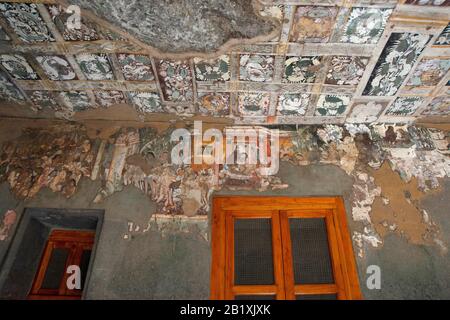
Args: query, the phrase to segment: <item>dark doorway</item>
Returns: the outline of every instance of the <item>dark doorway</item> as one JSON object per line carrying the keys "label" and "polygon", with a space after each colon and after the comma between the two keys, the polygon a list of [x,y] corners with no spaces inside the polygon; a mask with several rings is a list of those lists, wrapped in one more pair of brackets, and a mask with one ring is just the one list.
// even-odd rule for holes
{"label": "dark doorway", "polygon": [[[37,292],[32,290],[38,273],[42,264],[42,260],[50,242],[54,234],[61,236],[61,232],[78,232],[78,235],[89,234],[93,239],[91,249],[81,253],[84,257],[84,262],[83,288],[82,292],[73,291],[68,294],[81,299],[88,288],[90,272],[95,259],[96,240],[99,236],[102,225],[104,210],[77,210],[34,208],[25,209],[5,259],[1,264],[0,275],[0,299],[27,299],[29,295]],[[61,260],[65,263],[70,261],[64,259],[65,254],[79,255],[80,249],[67,252],[55,252],[55,263]],[[73,245],[77,248],[77,243],[68,241],[68,246]],[[86,259],[87,251],[90,259]],[[56,274],[61,271],[55,270]],[[48,279],[53,281],[55,278]]]}

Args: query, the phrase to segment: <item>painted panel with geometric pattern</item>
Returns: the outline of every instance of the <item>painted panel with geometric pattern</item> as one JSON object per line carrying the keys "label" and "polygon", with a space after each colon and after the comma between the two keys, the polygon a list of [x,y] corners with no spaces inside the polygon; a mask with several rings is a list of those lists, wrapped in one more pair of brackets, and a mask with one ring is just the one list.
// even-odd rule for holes
{"label": "painted panel with geometric pattern", "polygon": [[394,102],[388,109],[385,114],[386,115],[399,116],[409,116],[414,114],[417,110],[423,103],[425,99],[418,97],[398,97]]}
{"label": "painted panel with geometric pattern", "polygon": [[134,80],[143,81],[147,81],[154,80],[155,78],[153,73],[151,59],[147,56],[142,55],[126,54],[118,54],[117,57],[125,80],[134,81]]}
{"label": "painted panel with geometric pattern", "polygon": [[206,59],[194,58],[196,81],[229,81],[231,76],[229,67],[230,65],[230,57],[227,55],[222,55],[215,59]]}
{"label": "painted panel with geometric pattern", "polygon": [[35,42],[54,41],[54,37],[50,32],[47,26],[43,20],[37,8],[36,4],[14,3],[0,3],[0,10],[10,26],[23,42]]}
{"label": "painted panel with geometric pattern", "polygon": [[325,83],[335,85],[357,85],[361,79],[362,75],[364,74],[365,68],[369,60],[368,58],[361,57],[339,56],[333,56],[330,63],[329,70],[327,74]]}
{"label": "painted panel with geometric pattern", "polygon": [[391,96],[395,95],[413,67],[418,57],[421,53],[430,39],[430,35],[424,35],[412,33],[392,33],[377,63],[363,94],[373,96]]}
{"label": "painted panel with geometric pattern", "polygon": [[73,80],[77,78],[76,74],[70,64],[64,56],[56,55],[50,56],[37,56],[36,59],[50,80],[56,81],[67,80]]}
{"label": "painted panel with geometric pattern", "polygon": [[387,21],[393,10],[391,9],[368,8],[362,7],[356,7],[351,10],[350,16],[340,40],[342,42],[365,44],[374,44],[378,42],[384,31]]}
{"label": "painted panel with geometric pattern", "polygon": [[264,82],[268,82],[272,81],[274,69],[274,56],[262,55],[240,55],[240,80],[245,81]]}
{"label": "painted panel with geometric pattern", "polygon": [[193,82],[189,62],[186,61],[160,60],[157,66],[161,87],[165,101],[179,102],[192,101],[193,99]]}
{"label": "painted panel with geometric pattern", "polygon": [[350,96],[332,95],[320,95],[317,102],[315,114],[317,116],[339,116],[344,114],[350,102]]}
{"label": "painted panel with geometric pattern", "polygon": [[114,75],[112,69],[111,64],[107,55],[105,54],[81,54],[76,56],[76,59],[82,71],[88,80],[110,80],[114,79]]}
{"label": "painted panel with geometric pattern", "polygon": [[291,42],[327,42],[331,34],[336,16],[338,11],[337,7],[313,6],[298,6],[295,13],[291,34]]}
{"label": "painted panel with geometric pattern", "polygon": [[227,93],[203,92],[199,93],[198,100],[198,109],[201,115],[205,115],[218,116],[222,116],[229,115],[230,111],[230,95],[231,94]]}
{"label": "painted panel with geometric pattern", "polygon": [[24,56],[15,54],[15,55],[4,54],[0,56],[0,62],[2,65],[9,73],[13,78],[20,80],[36,80],[40,78],[28,62]]}

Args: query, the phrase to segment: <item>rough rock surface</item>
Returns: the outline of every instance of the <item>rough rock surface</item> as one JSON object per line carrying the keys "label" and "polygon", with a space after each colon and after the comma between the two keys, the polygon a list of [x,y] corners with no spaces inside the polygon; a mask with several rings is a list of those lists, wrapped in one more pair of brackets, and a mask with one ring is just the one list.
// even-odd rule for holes
{"label": "rough rock surface", "polygon": [[271,22],[259,17],[255,12],[251,1],[247,0],[160,0],[156,1],[140,0],[108,0],[102,1],[76,0],[70,2],[91,11],[98,16],[131,34],[143,42],[167,53],[175,53],[196,51],[201,52],[208,52],[215,51],[230,39],[247,39],[268,34],[273,30],[274,26]]}

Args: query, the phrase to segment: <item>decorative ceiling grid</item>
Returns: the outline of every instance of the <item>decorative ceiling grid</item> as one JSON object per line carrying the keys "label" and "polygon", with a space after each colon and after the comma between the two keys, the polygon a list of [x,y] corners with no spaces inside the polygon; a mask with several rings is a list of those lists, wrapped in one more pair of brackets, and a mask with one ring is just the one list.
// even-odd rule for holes
{"label": "decorative ceiling grid", "polygon": [[450,115],[450,0],[418,1],[410,0],[348,1],[266,0],[261,2],[260,15],[279,20],[279,34],[269,41],[238,45],[215,58],[202,58],[190,55],[178,60],[155,56],[111,28],[82,17],[82,29],[68,29],[66,23],[70,16],[61,5],[51,1],[0,1],[0,97],[4,102],[31,105],[37,117],[51,110],[57,118],[71,119],[75,113],[95,108],[106,108],[118,104],[131,104],[142,114],[169,113],[183,116],[198,115],[232,118],[236,124],[303,124],[361,122],[410,122],[420,117]]}

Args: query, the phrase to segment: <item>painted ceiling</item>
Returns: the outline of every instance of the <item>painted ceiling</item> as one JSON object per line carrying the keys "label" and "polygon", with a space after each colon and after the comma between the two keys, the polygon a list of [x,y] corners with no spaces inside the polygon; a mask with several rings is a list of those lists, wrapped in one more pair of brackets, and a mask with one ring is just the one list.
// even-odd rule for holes
{"label": "painted ceiling", "polygon": [[[226,120],[239,124],[275,124],[370,123],[375,122],[404,123],[431,117],[447,119],[450,114],[450,0],[284,0],[168,1],[120,0],[96,1],[75,0],[71,1],[0,1],[0,116],[75,119],[77,115],[99,109],[104,113],[114,106],[130,106],[147,120],[162,114],[185,119],[203,117]],[[71,4],[79,5],[81,21],[77,27],[77,12]]]}

